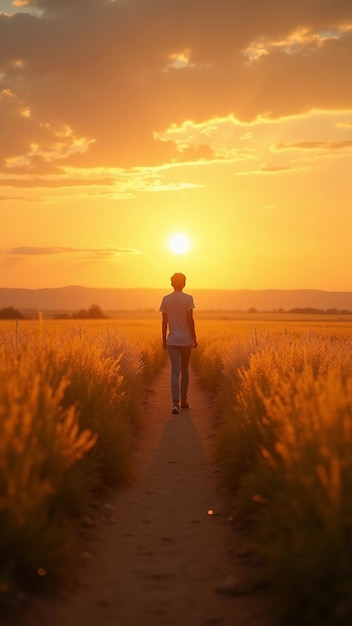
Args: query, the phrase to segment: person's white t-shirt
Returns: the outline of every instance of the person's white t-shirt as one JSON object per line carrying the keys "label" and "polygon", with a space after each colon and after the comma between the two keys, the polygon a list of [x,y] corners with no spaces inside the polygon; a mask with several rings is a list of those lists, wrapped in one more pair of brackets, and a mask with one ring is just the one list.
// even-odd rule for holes
{"label": "person's white t-shirt", "polygon": [[194,306],[193,296],[180,291],[175,291],[163,297],[159,310],[161,313],[166,313],[169,327],[169,333],[167,339],[167,345],[188,346],[192,346],[193,340],[187,321],[187,311],[192,310]]}

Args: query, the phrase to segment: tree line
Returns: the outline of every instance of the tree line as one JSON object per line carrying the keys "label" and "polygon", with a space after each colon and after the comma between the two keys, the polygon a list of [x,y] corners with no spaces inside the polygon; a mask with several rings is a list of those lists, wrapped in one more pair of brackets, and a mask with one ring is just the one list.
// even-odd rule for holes
{"label": "tree line", "polygon": [[[82,309],[76,312],[70,313],[65,312],[56,314],[54,319],[71,319],[75,320],[80,319],[108,319],[108,316],[105,315],[99,306],[94,304],[87,309]],[[28,319],[21,311],[14,307],[11,306],[0,309],[0,319],[5,320],[19,319],[22,320]]]}

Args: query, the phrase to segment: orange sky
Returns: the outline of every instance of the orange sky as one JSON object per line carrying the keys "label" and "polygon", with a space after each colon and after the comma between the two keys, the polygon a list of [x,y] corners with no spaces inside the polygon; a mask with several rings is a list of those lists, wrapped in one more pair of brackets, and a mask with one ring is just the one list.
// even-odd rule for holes
{"label": "orange sky", "polygon": [[[99,287],[169,287],[169,276],[175,271],[185,271],[189,288],[262,289],[306,288],[352,292],[352,208],[351,204],[352,148],[352,2],[345,0],[77,0],[0,0],[0,287],[52,287],[72,284]],[[177,231],[188,235],[192,245],[185,255],[176,255],[168,249],[168,238]]]}

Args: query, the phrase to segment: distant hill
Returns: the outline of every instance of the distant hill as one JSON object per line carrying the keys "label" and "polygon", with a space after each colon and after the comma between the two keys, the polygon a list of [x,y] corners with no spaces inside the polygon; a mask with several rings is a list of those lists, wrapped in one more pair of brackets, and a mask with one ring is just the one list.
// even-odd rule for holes
{"label": "distant hill", "polygon": [[[0,308],[7,307],[14,307],[20,310],[57,311],[74,311],[84,308],[88,308],[92,305],[97,305],[104,311],[158,310],[162,297],[171,289],[145,289],[91,288],[76,286],[69,286],[60,288],[28,289],[0,288]],[[259,311],[288,310],[296,308],[302,308],[352,310],[352,292],[333,292],[313,290],[204,290],[190,289],[195,301],[196,309],[201,310],[246,311],[251,308]]]}

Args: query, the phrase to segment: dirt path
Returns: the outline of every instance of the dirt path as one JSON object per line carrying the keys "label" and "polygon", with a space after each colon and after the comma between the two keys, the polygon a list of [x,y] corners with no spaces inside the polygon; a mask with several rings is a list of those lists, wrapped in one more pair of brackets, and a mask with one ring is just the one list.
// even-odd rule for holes
{"label": "dirt path", "polygon": [[[239,558],[243,549],[240,537],[229,522],[225,496],[216,484],[216,469],[209,458],[214,433],[211,421],[211,409],[207,397],[196,385],[192,375],[189,396],[193,408],[175,416],[170,414],[169,370],[167,366],[151,388],[145,411],[145,429],[139,439],[136,454],[136,479],[133,484],[117,493],[105,508],[106,513],[89,534],[90,538],[85,559],[79,571],[79,582],[75,590],[62,593],[60,599],[41,601],[28,609],[23,626],[187,626],[264,626],[262,603],[259,594],[233,596],[217,591],[231,577],[240,582],[244,574]],[[210,509],[214,511],[213,515],[207,514]]]}

